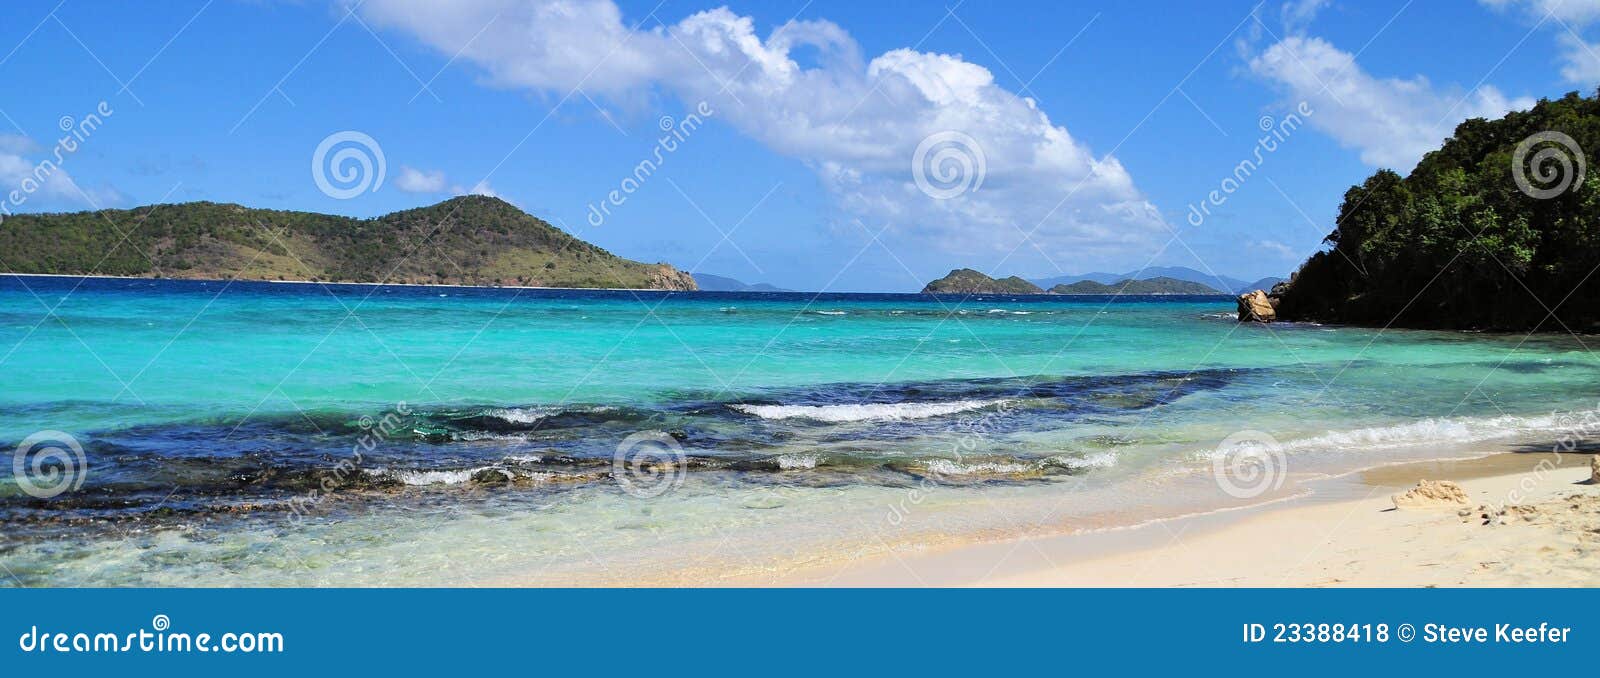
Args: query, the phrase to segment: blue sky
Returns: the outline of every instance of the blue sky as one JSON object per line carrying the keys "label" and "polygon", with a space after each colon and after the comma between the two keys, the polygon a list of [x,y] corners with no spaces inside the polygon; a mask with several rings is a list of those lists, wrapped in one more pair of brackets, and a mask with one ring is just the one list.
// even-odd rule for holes
{"label": "blue sky", "polygon": [[[805,290],[909,291],[957,266],[1029,277],[1179,264],[1244,278],[1288,274],[1331,228],[1341,194],[1382,165],[1404,172],[1467,116],[1491,116],[1600,83],[1600,0],[1484,0],[1480,2],[980,2],[880,3],[790,0],[727,4],[593,0],[367,0],[108,2],[10,2],[0,33],[0,180],[10,192],[54,150],[64,116],[80,123],[104,102],[110,113],[13,212],[54,211],[198,200],[371,216],[475,191],[490,192],[623,256]],[[311,162],[320,142],[344,130],[364,134],[382,154],[383,179],[342,200],[319,187]],[[638,176],[603,220],[588,216],[630,177]],[[664,125],[684,138],[664,152],[658,148]],[[1223,200],[1192,216],[1214,190]],[[660,159],[649,173],[635,174],[640,161]]]}

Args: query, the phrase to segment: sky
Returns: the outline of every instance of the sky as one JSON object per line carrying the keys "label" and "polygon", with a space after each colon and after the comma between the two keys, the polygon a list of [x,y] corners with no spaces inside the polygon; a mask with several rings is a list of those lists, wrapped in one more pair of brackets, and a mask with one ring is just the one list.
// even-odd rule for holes
{"label": "sky", "polygon": [[715,4],[685,0],[175,0],[159,3],[21,0],[8,3],[0,43],[0,213],[82,210],[201,200],[368,217],[472,193],[492,194],[620,256],[807,291],[912,291],[956,267],[1034,278],[1175,264],[1245,279],[1286,275],[1322,244],[1346,189],[1382,167],[1406,173],[1467,117],[1492,117],[1600,84],[1600,0],[1177,2],[947,1],[894,3],[788,0]]}

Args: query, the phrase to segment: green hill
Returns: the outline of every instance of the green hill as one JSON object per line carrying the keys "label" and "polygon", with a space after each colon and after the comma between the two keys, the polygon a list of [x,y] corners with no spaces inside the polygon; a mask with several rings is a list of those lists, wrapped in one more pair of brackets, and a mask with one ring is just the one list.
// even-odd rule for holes
{"label": "green hill", "polygon": [[1068,284],[1058,284],[1048,291],[1053,294],[1082,295],[1154,294],[1215,295],[1223,293],[1207,285],[1168,277],[1155,277],[1150,279],[1140,280],[1127,279],[1108,284],[1104,284],[1089,280]]}
{"label": "green hill", "polygon": [[1044,291],[1035,284],[1016,276],[997,280],[973,269],[963,268],[953,270],[942,278],[928,283],[921,292],[925,294],[1040,294]]}
{"label": "green hill", "polygon": [[647,264],[624,259],[566,233],[500,199],[464,195],[435,205],[364,219],[306,212],[257,209],[207,202],[154,205],[132,209],[52,214],[24,214],[7,217],[0,226],[0,272],[19,273],[163,277],[168,278],[278,280],[694,290],[693,278],[667,264]]}
{"label": "green hill", "polygon": [[[1499,120],[1469,119],[1439,149],[1426,155],[1408,177],[1383,169],[1345,193],[1334,231],[1324,240],[1331,248],[1313,255],[1278,293],[1280,318],[1418,327],[1593,331],[1600,327],[1600,277],[1592,275],[1600,263],[1600,153],[1600,99],[1572,93],[1558,100],[1543,100],[1527,112],[1513,112]],[[1552,132],[1567,136],[1563,143],[1549,141]]]}

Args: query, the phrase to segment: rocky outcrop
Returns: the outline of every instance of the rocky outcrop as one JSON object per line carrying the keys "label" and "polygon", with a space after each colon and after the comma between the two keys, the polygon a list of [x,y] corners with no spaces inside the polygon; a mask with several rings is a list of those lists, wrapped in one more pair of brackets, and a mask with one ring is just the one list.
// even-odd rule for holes
{"label": "rocky outcrop", "polygon": [[1469,504],[1469,499],[1464,489],[1454,482],[1421,480],[1417,486],[1404,493],[1391,496],[1396,508],[1402,509],[1451,508],[1460,508]]}
{"label": "rocky outcrop", "polygon": [[1277,320],[1276,301],[1265,292],[1259,289],[1248,293],[1239,295],[1237,299],[1238,313],[1238,319],[1241,323],[1250,321],[1268,323]]}
{"label": "rocky outcrop", "polygon": [[656,270],[648,274],[647,280],[650,289],[678,291],[695,291],[699,289],[697,283],[691,275],[675,268],[669,264],[659,264]]}

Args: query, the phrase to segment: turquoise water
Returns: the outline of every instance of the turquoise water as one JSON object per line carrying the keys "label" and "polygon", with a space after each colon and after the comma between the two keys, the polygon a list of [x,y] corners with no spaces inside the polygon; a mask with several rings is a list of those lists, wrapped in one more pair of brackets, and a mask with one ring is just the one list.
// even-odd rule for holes
{"label": "turquoise water", "polygon": [[[1,557],[11,585],[212,584],[559,583],[689,577],[690,582],[774,569],[792,561],[866,553],[887,543],[1103,526],[1281,496],[1307,478],[1380,463],[1534,444],[1557,437],[1600,398],[1600,364],[1577,339],[1234,323],[1230,298],[932,297],[913,295],[688,294],[126,280],[27,277],[0,279],[0,443],[23,454],[33,487],[65,483],[62,493],[36,498],[16,476],[0,481]],[[45,430],[77,445],[29,446]],[[47,448],[66,452],[30,465]]]}

